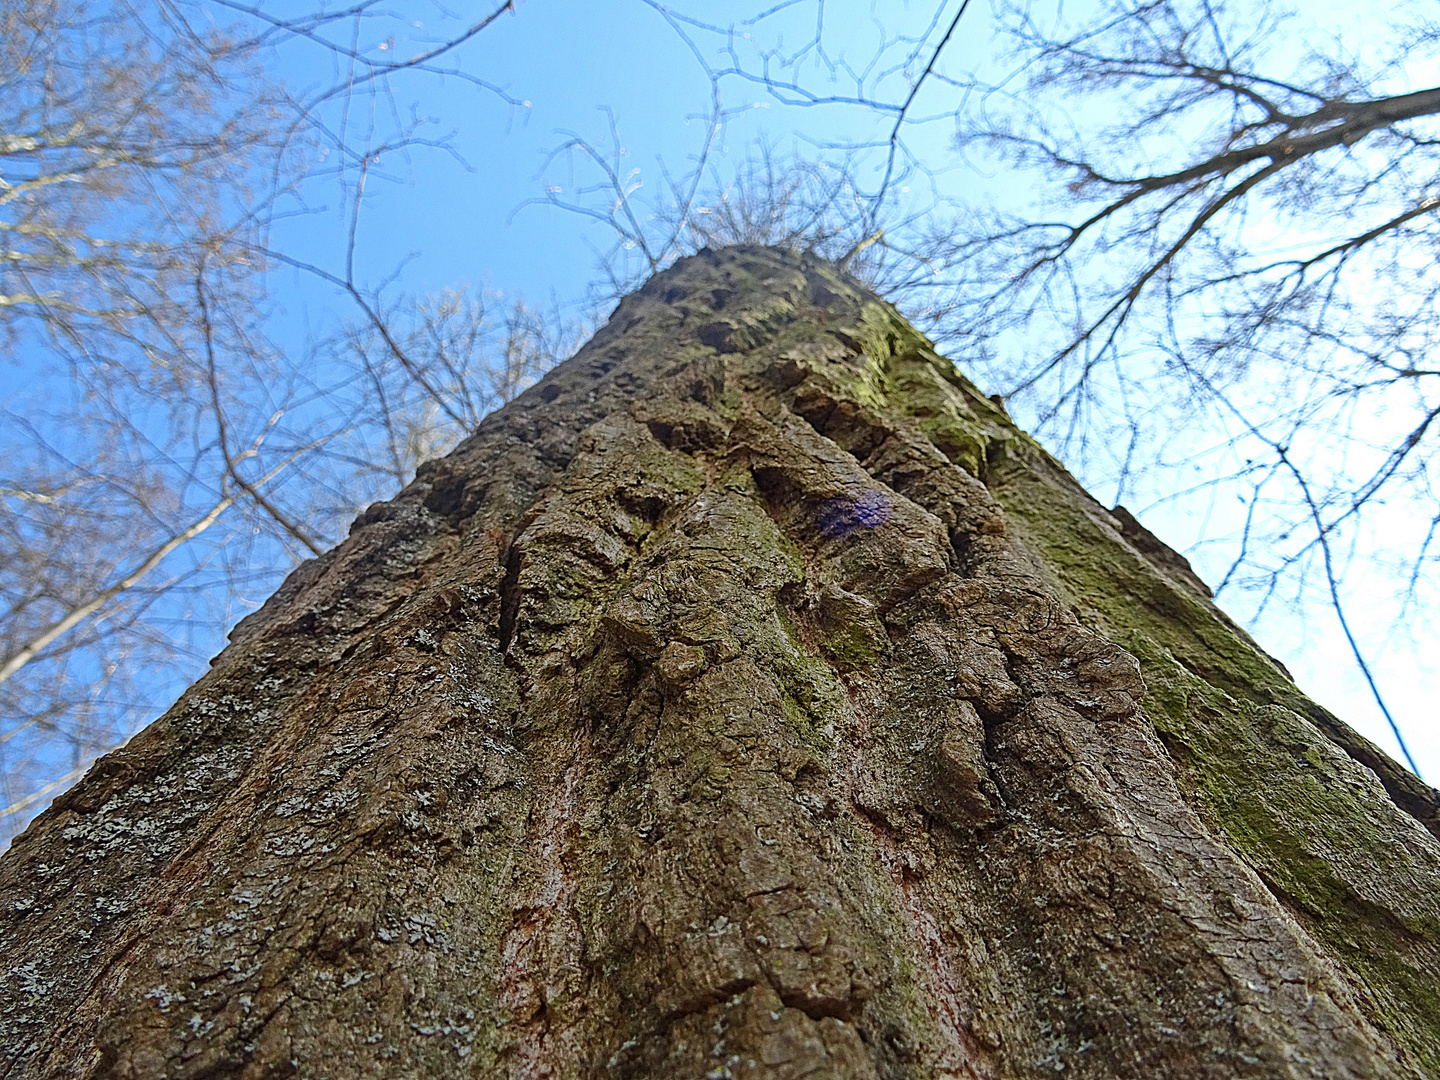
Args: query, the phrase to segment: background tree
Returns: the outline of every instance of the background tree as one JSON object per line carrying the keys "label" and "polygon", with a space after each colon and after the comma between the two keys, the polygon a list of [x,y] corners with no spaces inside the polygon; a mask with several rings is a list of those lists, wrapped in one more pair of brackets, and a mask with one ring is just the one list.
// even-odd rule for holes
{"label": "background tree", "polygon": [[153,617],[156,599],[192,595],[197,564],[181,569],[164,557],[211,530],[237,499],[227,482],[216,486],[185,436],[204,424],[203,391],[226,395],[240,373],[207,368],[196,300],[223,296],[224,318],[240,329],[254,316],[253,209],[243,197],[245,182],[270,161],[284,168],[273,94],[233,88],[252,74],[250,52],[216,33],[199,36],[159,9],[143,20],[122,5],[37,1],[5,5],[0,86],[5,104],[0,225],[7,247],[0,268],[0,330],[13,357],[44,355],[54,400],[11,399],[8,420],[24,434],[7,442],[4,535],[0,708],[5,718],[5,811],[64,783],[127,730],[108,702],[147,697],[141,687],[173,643]]}

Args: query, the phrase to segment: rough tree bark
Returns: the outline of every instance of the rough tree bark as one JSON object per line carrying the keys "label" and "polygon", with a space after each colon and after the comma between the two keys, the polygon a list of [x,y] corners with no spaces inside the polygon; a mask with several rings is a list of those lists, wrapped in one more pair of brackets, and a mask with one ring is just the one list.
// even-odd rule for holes
{"label": "rough tree bark", "polygon": [[174,708],[41,815],[0,862],[0,1067],[6,1077],[1137,1077],[1413,1078],[1440,1072],[1440,798],[1298,692],[1281,669],[1218,611],[1186,564],[1125,513],[1105,510],[894,312],[830,267],[789,254],[740,247],[689,258],[623,302],[595,339],[389,502],[369,508],[340,547],[298,569]]}

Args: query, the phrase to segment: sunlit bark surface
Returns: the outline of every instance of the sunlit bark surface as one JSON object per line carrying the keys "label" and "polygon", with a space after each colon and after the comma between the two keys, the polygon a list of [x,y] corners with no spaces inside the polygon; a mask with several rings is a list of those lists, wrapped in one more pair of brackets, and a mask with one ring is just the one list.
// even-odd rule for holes
{"label": "sunlit bark surface", "polygon": [[1182,1077],[1409,1078],[1440,1075],[1440,850],[1437,796],[1296,691],[1283,672],[1217,611],[1186,564],[1124,512],[1107,512],[890,309],[825,265],[762,249],[731,249],[687,259],[626,300],[595,339],[389,502],[366,510],[343,545],[298,569],[173,709],[54,804],[0,861],[0,1074],[9,1077]]}

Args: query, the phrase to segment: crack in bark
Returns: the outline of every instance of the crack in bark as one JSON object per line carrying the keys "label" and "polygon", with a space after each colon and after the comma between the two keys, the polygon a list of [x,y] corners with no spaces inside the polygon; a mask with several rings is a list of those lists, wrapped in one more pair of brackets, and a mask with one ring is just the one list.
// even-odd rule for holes
{"label": "crack in bark", "polygon": [[521,600],[519,585],[519,577],[523,557],[516,542],[512,542],[506,550],[504,561],[504,576],[500,587],[501,611],[498,626],[498,641],[500,652],[508,656],[514,636]]}

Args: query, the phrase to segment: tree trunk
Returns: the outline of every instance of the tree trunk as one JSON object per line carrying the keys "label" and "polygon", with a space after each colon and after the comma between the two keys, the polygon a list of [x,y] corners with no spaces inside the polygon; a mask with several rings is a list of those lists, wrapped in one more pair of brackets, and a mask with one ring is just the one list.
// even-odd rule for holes
{"label": "tree trunk", "polygon": [[1106,511],[888,306],[822,262],[742,247],[687,259],[624,301],[597,337],[387,504],[371,506],[336,550],[299,568],[176,706],[40,816],[0,862],[0,1066],[6,1077],[1136,1077],[1440,1077],[1440,797],[1297,691],[1281,669],[1215,608],[1188,566],[1122,510]]}

